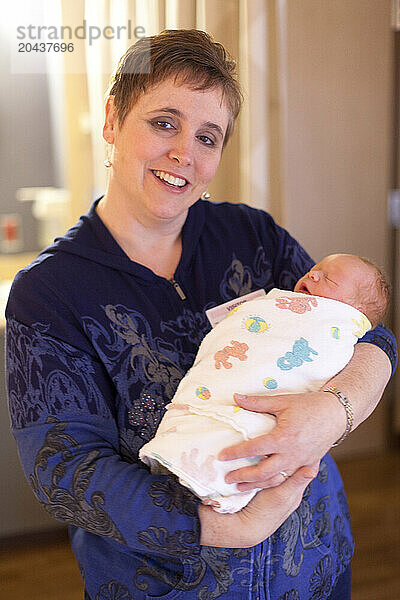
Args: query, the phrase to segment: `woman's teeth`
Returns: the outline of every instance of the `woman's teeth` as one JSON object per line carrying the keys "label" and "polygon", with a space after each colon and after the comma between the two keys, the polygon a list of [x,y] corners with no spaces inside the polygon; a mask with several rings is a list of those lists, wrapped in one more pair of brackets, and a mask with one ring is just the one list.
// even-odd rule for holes
{"label": "woman's teeth", "polygon": [[184,179],[175,177],[167,173],[162,171],[157,171],[153,170],[152,172],[160,179],[166,182],[171,185],[178,187],[182,187],[186,185],[187,181]]}

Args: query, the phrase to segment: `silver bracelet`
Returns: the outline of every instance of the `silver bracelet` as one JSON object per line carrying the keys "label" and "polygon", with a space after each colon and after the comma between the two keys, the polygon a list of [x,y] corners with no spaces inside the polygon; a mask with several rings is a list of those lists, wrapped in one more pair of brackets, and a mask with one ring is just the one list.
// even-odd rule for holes
{"label": "silver bracelet", "polygon": [[343,434],[331,447],[335,447],[342,443],[346,439],[350,433],[352,429],[354,419],[354,415],[352,405],[344,394],[337,388],[332,386],[328,386],[321,391],[328,392],[334,394],[342,404],[345,410],[346,414],[346,426],[345,430]]}

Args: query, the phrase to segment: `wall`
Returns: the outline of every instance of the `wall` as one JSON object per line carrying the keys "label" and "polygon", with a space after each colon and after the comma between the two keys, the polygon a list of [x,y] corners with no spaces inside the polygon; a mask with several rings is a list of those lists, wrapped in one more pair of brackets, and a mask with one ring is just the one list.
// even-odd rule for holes
{"label": "wall", "polygon": [[[331,252],[352,252],[370,257],[384,267],[388,266],[389,245],[386,218],[387,193],[390,185],[392,73],[392,32],[390,26],[390,0],[352,0],[323,2],[319,0],[289,0],[284,11],[282,30],[285,60],[283,65],[285,86],[282,92],[284,103],[284,182],[285,190],[283,212],[284,224],[316,260]],[[387,440],[387,405],[383,402],[373,417],[356,431],[341,452],[371,450],[383,447]]]}
{"label": "wall", "polygon": [[37,250],[37,225],[31,214],[31,203],[16,203],[16,189],[23,187],[50,186],[58,185],[55,174],[50,119],[50,112],[47,79],[46,74],[11,74],[9,51],[11,43],[7,37],[13,33],[6,31],[4,22],[0,27],[0,37],[2,41],[0,49],[0,74],[2,89],[0,97],[0,179],[2,183],[1,194],[0,215],[7,213],[20,214],[22,218],[24,244],[21,251]]}
{"label": "wall", "polygon": [[386,202],[390,179],[392,72],[392,33],[390,27],[390,0],[347,0],[343,2],[322,2],[318,0],[289,0],[287,16],[287,131],[285,223],[317,260],[325,253],[337,250],[351,251],[367,255],[384,265],[387,261],[386,236]]}

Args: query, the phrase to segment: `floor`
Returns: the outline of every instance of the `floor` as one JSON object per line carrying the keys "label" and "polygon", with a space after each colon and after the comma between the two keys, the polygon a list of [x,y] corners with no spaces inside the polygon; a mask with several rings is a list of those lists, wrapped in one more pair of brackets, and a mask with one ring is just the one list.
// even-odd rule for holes
{"label": "floor", "polygon": [[400,453],[367,458],[354,461],[341,462],[339,465],[348,495],[356,545],[356,550],[352,565],[353,573],[352,600],[400,600]]}
{"label": "floor", "polygon": [[[366,457],[349,461],[341,461],[339,465],[348,494],[356,544],[356,553],[352,563],[353,573],[353,583],[352,600],[400,600],[400,452],[374,457]],[[0,597],[13,600],[83,600],[82,584],[79,572],[65,537],[58,533],[54,539],[34,545],[8,544],[0,544]]]}

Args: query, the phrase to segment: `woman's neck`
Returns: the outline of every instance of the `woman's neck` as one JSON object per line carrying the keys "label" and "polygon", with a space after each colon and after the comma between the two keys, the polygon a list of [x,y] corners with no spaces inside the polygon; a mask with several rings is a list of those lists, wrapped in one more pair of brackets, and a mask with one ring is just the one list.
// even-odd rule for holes
{"label": "woman's neck", "polygon": [[165,223],[159,225],[143,223],[133,215],[126,213],[114,208],[106,195],[97,205],[97,213],[114,238],[130,259],[149,268],[159,276],[172,279],[180,260],[182,250],[181,237],[181,230],[184,223]]}

